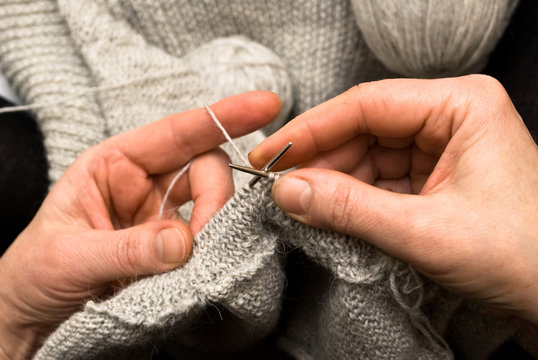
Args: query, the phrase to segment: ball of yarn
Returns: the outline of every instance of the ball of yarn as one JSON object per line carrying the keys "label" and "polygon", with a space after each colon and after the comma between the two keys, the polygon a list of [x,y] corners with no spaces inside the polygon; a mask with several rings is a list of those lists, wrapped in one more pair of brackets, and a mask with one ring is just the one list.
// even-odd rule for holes
{"label": "ball of yarn", "polygon": [[352,0],[353,9],[357,23],[370,49],[387,68],[400,74],[415,77],[436,77],[460,75],[479,71],[485,64],[490,53],[501,36],[517,3],[517,0],[388,0],[381,1],[373,0]]}
{"label": "ball of yarn", "polygon": [[199,72],[201,81],[205,82],[215,93],[218,99],[252,90],[267,90],[277,93],[282,101],[282,109],[278,117],[270,124],[263,129],[266,134],[274,132],[285,123],[292,106],[293,99],[292,84],[289,76],[283,63],[277,55],[267,48],[242,36],[235,36],[214,40],[188,53],[184,59],[194,71]]}

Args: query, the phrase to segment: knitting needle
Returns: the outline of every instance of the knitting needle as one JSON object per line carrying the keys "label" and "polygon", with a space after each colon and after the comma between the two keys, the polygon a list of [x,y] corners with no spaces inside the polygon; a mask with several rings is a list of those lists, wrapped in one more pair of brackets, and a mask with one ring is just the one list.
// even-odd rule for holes
{"label": "knitting needle", "polygon": [[[292,142],[289,142],[262,168],[262,171],[266,173],[268,171],[271,169],[284,154],[292,145]],[[252,187],[260,180],[261,175],[257,175],[249,182],[249,186]]]}
{"label": "knitting needle", "polygon": [[250,167],[233,164],[230,163],[229,166],[234,169],[245,172],[261,177],[265,178],[269,178],[270,176],[267,172],[255,169]]}

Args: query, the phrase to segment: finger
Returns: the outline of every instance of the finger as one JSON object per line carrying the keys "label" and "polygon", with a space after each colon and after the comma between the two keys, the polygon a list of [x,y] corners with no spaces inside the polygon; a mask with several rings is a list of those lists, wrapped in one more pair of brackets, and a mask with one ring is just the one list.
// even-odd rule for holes
{"label": "finger", "polygon": [[[207,151],[224,142],[225,138],[204,107],[179,114],[170,115],[158,121],[146,125],[111,139],[107,146],[117,149],[131,161],[143,168],[149,174],[162,174],[181,167],[196,155]],[[274,119],[280,111],[281,101],[276,94],[264,91],[254,91],[226,98],[214,104],[210,107],[224,127],[232,137],[241,136],[262,127]]]}
{"label": "finger", "polygon": [[325,152],[321,152],[312,158],[300,164],[299,168],[321,168],[330,169],[346,173],[348,173],[354,169],[360,162],[368,151],[370,139],[366,136],[358,136],[336,148]]}
{"label": "finger", "polygon": [[410,184],[412,188],[412,193],[418,194],[419,193],[426,193],[429,189],[425,188],[424,186],[430,175],[433,171],[439,159],[439,156],[427,153],[423,151],[416,147],[413,147],[411,154],[411,167],[409,171]]}
{"label": "finger", "polygon": [[158,181],[160,189],[161,199],[159,204],[159,208],[161,207],[164,195],[170,190],[164,209],[165,218],[172,218],[178,208],[189,200],[195,200],[193,211],[191,218],[191,231],[196,234],[234,193],[234,186],[231,171],[228,165],[230,161],[229,157],[220,147],[205,153],[197,156],[193,161],[190,167],[176,182],[172,188],[170,188],[172,182],[178,173],[177,171],[171,172],[160,177]]}
{"label": "finger", "polygon": [[189,173],[189,180],[192,198],[194,205],[189,226],[193,234],[198,233],[202,228],[222,207],[234,194],[234,185],[231,170],[228,165],[230,160],[227,154],[222,149],[215,149],[215,150],[198,156],[192,164]]}
{"label": "finger", "polygon": [[426,181],[433,170],[438,160],[437,156],[425,153],[416,147],[400,149],[387,148],[382,146],[374,146],[356,167],[348,173],[352,176],[366,183],[389,190],[404,193],[412,193],[416,194],[420,193]]}
{"label": "finger", "polygon": [[[316,154],[336,148],[359,134],[369,134],[388,139],[395,145],[409,145],[410,136],[425,151],[437,154],[442,152],[454,130],[462,120],[469,101],[466,94],[473,90],[468,89],[471,82],[470,77],[429,80],[407,79],[393,79],[361,84],[334,98],[300,115],[267,139],[250,153],[250,162],[257,167],[261,166],[287,142],[292,141],[294,145],[280,162],[275,171],[294,166]],[[404,139],[399,144],[398,138]]]}
{"label": "finger", "polygon": [[411,194],[413,193],[410,181],[408,177],[404,177],[397,179],[387,180],[383,179],[375,181],[374,186],[378,188],[397,193],[406,194]]}
{"label": "finger", "polygon": [[365,136],[358,136],[337,148],[330,151],[324,152],[319,154],[315,157],[300,164],[299,168],[321,168],[334,170],[349,174],[362,181],[372,184],[378,179],[387,179],[391,180],[398,179],[408,174],[410,170],[411,160],[411,148],[395,149],[377,145],[368,148],[368,138]]}
{"label": "finger", "polygon": [[[141,169],[134,167],[131,169],[131,174],[138,173],[137,176],[127,176],[119,170],[111,173],[108,179],[115,179],[107,184],[113,197],[114,212],[112,218],[114,228],[119,229],[141,224],[148,221],[154,221],[159,219],[160,211],[163,204],[165,194],[176,176],[181,169],[169,172],[165,174],[148,178]],[[164,205],[163,214],[165,219],[174,219],[176,213],[173,208],[178,206],[190,200],[190,194],[188,176],[188,168],[187,172],[180,177],[171,189],[171,193]]]}
{"label": "finger", "polygon": [[375,146],[369,150],[369,156],[364,159],[369,162],[376,179],[390,179],[399,178],[405,176],[410,171],[411,150],[410,148],[400,149],[392,149],[379,146]]}
{"label": "finger", "polygon": [[168,220],[151,222],[116,231],[108,231],[96,230],[89,232],[88,238],[75,242],[73,252],[74,256],[84,254],[82,258],[78,260],[80,269],[86,272],[88,277],[96,283],[103,283],[133,276],[154,274],[170,270],[184,263],[189,256],[192,246],[192,236],[186,225],[176,221]]}
{"label": "finger", "polygon": [[[158,205],[160,210],[161,206],[163,206],[162,202],[166,193],[170,191],[163,208],[163,218],[174,218],[177,209],[182,205],[192,199],[189,179],[190,165],[189,168],[185,170],[183,168],[160,176],[158,180],[159,185],[159,196],[160,200]],[[183,173],[172,186],[172,183],[178,175],[178,171]]]}
{"label": "finger", "polygon": [[368,241],[395,257],[414,263],[420,263],[421,256],[437,248],[441,248],[434,240],[422,241],[427,230],[430,217],[427,208],[428,201],[423,197],[393,193],[363,183],[348,175],[331,170],[313,169],[301,169],[283,176],[273,186],[273,199],[290,216],[300,221],[313,226],[345,233]]}
{"label": "finger", "polygon": [[371,148],[357,166],[351,171],[348,174],[370,185],[378,184],[377,180],[388,180],[392,181],[396,179],[400,179],[408,174],[410,166],[410,149],[394,149],[382,147],[376,145]]}

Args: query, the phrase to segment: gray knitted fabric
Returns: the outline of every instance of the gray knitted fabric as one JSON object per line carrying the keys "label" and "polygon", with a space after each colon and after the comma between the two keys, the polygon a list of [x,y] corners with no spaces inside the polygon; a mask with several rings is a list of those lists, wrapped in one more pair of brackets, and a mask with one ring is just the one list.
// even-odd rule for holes
{"label": "gray knitted fabric", "polygon": [[[373,56],[359,30],[360,26],[372,48],[392,69],[404,69],[403,74],[417,77],[462,74],[484,63],[506,24],[515,0],[469,1],[450,0],[433,2],[393,0],[389,9],[373,8],[374,3],[356,0],[203,0],[11,0],[0,2],[0,68],[26,104],[57,104],[37,108],[36,114],[44,134],[50,169],[50,177],[54,182],[80,153],[110,136],[166,115],[210,103],[225,96],[255,89],[273,90],[284,98],[285,108],[280,119],[268,130],[273,130],[283,123],[293,102],[292,114],[298,114],[346,90],[357,83],[395,76]],[[238,36],[246,41],[238,46],[237,39],[207,47],[213,40]],[[99,86],[100,91],[89,91]]]}
{"label": "gray knitted fabric", "polygon": [[[59,359],[146,358],[155,345],[165,344],[171,354],[180,357],[200,351],[235,351],[276,333],[278,346],[298,358],[330,359],[353,358],[451,358],[452,350],[473,359],[483,359],[514,331],[420,277],[410,268],[356,239],[314,229],[288,219],[271,201],[268,183],[255,190],[242,189],[197,237],[190,260],[181,269],[140,280],[104,302],[91,302],[54,332],[37,354],[36,359]],[[394,76],[372,55],[357,26],[361,9],[347,0],[243,0],[239,1],[193,0],[13,0],[0,2],[0,67],[25,103],[50,104],[35,111],[44,134],[52,180],[56,180],[80,153],[110,136],[170,114],[211,103],[225,96],[253,89],[273,90],[284,99],[284,110],[269,132],[282,125],[291,107],[291,115],[298,114],[362,82]],[[264,136],[259,132],[240,142],[245,153]],[[210,318],[216,310],[224,320]],[[461,73],[462,69],[451,69],[451,73]],[[479,64],[488,54],[480,54]]]}
{"label": "gray knitted fabric", "polygon": [[[362,81],[386,77],[390,75],[368,50],[356,27],[348,0],[335,0],[237,1],[138,0],[130,1],[108,0],[14,0],[0,4],[0,66],[25,103],[55,103],[67,97],[87,91],[94,87],[110,87],[147,76],[155,78],[72,98],[55,106],[48,106],[36,110],[45,138],[52,180],[56,180],[81,152],[114,134],[167,115],[216,101],[224,96],[256,89],[275,90],[291,107],[293,85],[294,113],[300,113]],[[266,63],[265,70],[242,71],[246,81],[233,83],[218,79],[236,79],[237,72],[230,75],[230,68],[212,69],[203,48],[215,39],[241,35],[267,47],[279,55],[280,59],[269,50],[244,51],[228,61]],[[221,49],[211,52],[218,57],[230,52]],[[282,125],[289,107],[275,126]]]}
{"label": "gray knitted fabric", "polygon": [[[190,260],[181,268],[136,282],[102,303],[88,302],[84,310],[74,315],[52,334],[34,359],[91,359],[148,357],[156,343],[175,342],[176,357],[183,358],[181,350],[203,353],[209,351],[231,352],[254,343],[275,330],[280,320],[277,344],[298,359],[341,359],[345,358],[380,359],[440,359],[452,357],[452,351],[442,336],[449,335],[452,349],[470,359],[484,359],[513,333],[513,329],[472,307],[420,277],[408,266],[382,253],[366,243],[337,233],[318,230],[288,218],[271,200],[270,184],[266,182],[254,189],[242,188],[196,237]],[[296,262],[295,269],[285,271],[287,251],[303,254],[316,262]],[[216,307],[224,315],[209,322],[207,312]],[[286,298],[286,311],[280,311]],[[286,275],[290,280],[286,293]]]}

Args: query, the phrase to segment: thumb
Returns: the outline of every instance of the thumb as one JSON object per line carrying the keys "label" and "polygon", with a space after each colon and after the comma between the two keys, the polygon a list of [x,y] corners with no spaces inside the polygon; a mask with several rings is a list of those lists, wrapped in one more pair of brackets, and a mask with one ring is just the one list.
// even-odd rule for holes
{"label": "thumb", "polygon": [[[315,227],[331,230],[357,237],[367,241],[396,257],[409,262],[416,262],[426,250],[423,240],[427,232],[428,219],[432,218],[425,209],[427,201],[423,196],[398,194],[369,185],[341,172],[324,169],[299,169],[279,178],[273,186],[273,198],[277,205],[292,218]],[[436,246],[430,242],[428,246]]]}
{"label": "thumb", "polygon": [[138,275],[146,275],[158,273],[173,269],[185,262],[192,248],[192,236],[187,226],[177,221],[166,220],[151,222],[116,231],[92,231],[89,239],[83,243],[87,247],[86,252],[78,251],[85,254],[86,269],[95,282],[106,282]]}

